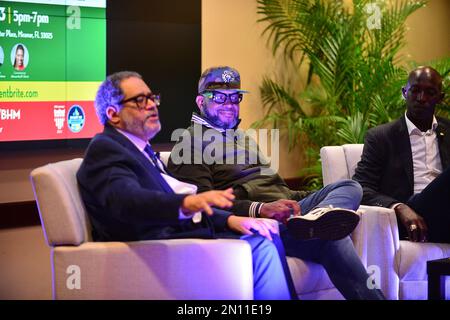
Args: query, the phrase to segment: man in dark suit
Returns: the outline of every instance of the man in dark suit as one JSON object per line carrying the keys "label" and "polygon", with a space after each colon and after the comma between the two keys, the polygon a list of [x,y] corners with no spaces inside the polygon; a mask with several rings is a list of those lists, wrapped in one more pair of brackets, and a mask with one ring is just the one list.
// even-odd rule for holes
{"label": "man in dark suit", "polygon": [[187,238],[241,238],[249,243],[252,250],[254,278],[254,299],[289,299],[291,295],[283,268],[286,264],[284,252],[274,228],[266,221],[236,216],[226,211],[211,208],[214,206],[222,208],[231,207],[234,196],[231,189],[220,191],[213,191],[196,194],[196,187],[179,181],[170,176],[151,148],[149,142],[161,129],[157,107],[160,101],[159,96],[152,93],[139,74],[132,72],[119,72],[108,77],[101,85],[96,96],[95,107],[100,120],[104,125],[104,131],[93,138],[87,150],[82,164],[77,174],[80,191],[92,224],[94,240],[107,241],[130,241],[156,239]]}
{"label": "man in dark suit", "polygon": [[418,67],[409,74],[407,85],[402,90],[403,96],[406,102],[406,114],[397,120],[374,128],[367,132],[361,160],[358,164],[353,179],[359,182],[363,188],[363,195],[362,204],[394,208],[399,224],[399,231],[401,238],[407,238],[412,241],[424,241],[450,243],[450,123],[449,119],[434,116],[435,106],[442,101],[444,94],[442,90],[442,78],[438,72],[430,67]]}

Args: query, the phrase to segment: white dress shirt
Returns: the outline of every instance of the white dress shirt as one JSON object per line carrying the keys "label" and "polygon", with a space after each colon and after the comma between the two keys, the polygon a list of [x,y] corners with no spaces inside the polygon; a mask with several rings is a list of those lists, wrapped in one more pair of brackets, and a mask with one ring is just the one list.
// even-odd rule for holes
{"label": "white dress shirt", "polygon": [[432,128],[425,132],[421,132],[408,118],[405,112],[405,118],[408,130],[411,146],[413,166],[414,188],[414,194],[420,193],[422,190],[442,172],[442,167],[438,145],[436,130],[438,124],[436,119],[434,116],[433,119]]}
{"label": "white dress shirt", "polygon": [[[161,173],[161,175],[174,192],[178,194],[196,194],[197,190],[197,186],[187,183],[178,180],[166,174]],[[128,132],[115,128],[119,132],[132,142],[144,155],[149,161],[153,165],[154,165],[148,154],[143,150],[147,144],[147,142],[132,134]],[[200,222],[202,218],[201,212],[197,212],[193,215],[185,216],[180,207],[179,212],[179,219],[192,219],[194,223]],[[158,167],[165,172],[163,165],[160,163],[157,163]],[[159,162],[161,161],[158,159]]]}

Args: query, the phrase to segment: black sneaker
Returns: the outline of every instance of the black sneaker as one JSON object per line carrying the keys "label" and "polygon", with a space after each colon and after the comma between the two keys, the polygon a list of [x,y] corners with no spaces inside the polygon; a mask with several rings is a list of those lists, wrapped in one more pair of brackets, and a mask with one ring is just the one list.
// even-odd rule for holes
{"label": "black sneaker", "polygon": [[360,218],[355,211],[348,209],[328,207],[323,208],[317,208],[302,216],[297,216],[289,218],[287,222],[287,227],[290,234],[293,237],[300,240],[318,239],[327,240],[339,240],[349,235],[355,228],[358,225]]}

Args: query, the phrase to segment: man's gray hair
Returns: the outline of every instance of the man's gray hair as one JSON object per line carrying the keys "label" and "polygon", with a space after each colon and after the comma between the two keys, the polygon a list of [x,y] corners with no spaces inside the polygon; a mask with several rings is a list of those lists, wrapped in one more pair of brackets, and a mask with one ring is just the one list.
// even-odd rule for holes
{"label": "man's gray hair", "polygon": [[137,78],[142,79],[142,76],[136,72],[130,71],[123,71],[112,74],[106,78],[99,87],[96,95],[95,102],[95,107],[97,115],[100,121],[103,125],[109,120],[106,113],[106,109],[110,106],[120,109],[120,103],[123,99],[123,93],[120,87],[121,82],[126,79],[131,78]]}

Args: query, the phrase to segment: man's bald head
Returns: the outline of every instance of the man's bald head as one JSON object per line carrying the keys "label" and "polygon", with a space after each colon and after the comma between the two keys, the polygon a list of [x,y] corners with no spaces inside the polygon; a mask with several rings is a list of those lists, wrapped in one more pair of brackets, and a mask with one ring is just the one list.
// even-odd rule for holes
{"label": "man's bald head", "polygon": [[415,83],[424,81],[428,81],[435,84],[435,85],[439,87],[439,90],[443,89],[442,88],[442,78],[440,74],[433,68],[428,66],[420,66],[415,69],[409,73],[408,80],[408,84],[410,87],[412,83]]}
{"label": "man's bald head", "polygon": [[444,94],[442,91],[442,77],[436,70],[428,66],[421,66],[411,71],[408,77],[408,81],[406,86],[402,88],[403,97],[405,97],[407,109],[407,116],[417,127],[423,131],[431,126],[436,105],[442,101]]}

